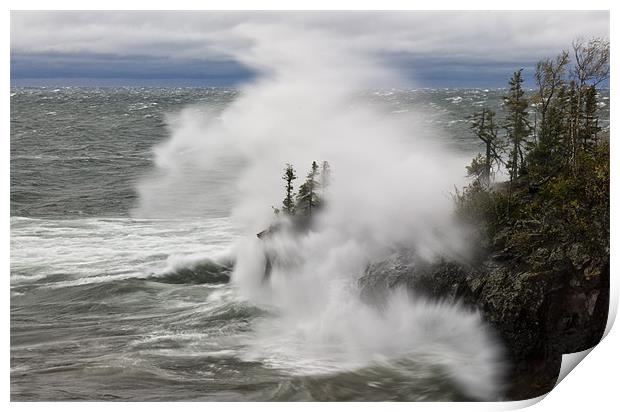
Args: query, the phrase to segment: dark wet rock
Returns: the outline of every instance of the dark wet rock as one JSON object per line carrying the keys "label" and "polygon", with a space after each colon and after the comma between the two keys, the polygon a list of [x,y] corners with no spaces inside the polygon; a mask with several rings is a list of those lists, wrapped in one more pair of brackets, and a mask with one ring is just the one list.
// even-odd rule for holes
{"label": "dark wet rock", "polygon": [[149,277],[146,280],[162,283],[175,284],[210,284],[229,283],[234,263],[232,262],[217,262],[209,260],[189,267],[179,268],[171,272],[162,275]]}
{"label": "dark wet rock", "polygon": [[431,263],[416,259],[414,255],[407,252],[399,252],[391,255],[382,261],[374,263],[369,266],[360,280],[362,297],[368,302],[379,304],[384,300],[391,289],[404,286],[428,298],[454,301],[457,299],[461,300],[472,298],[465,282],[469,272],[462,265],[446,261],[442,261],[438,263]]}
{"label": "dark wet rock", "polygon": [[443,260],[433,263],[422,262],[409,252],[398,252],[370,265],[359,281],[362,296],[368,301],[379,305],[389,289],[405,287],[433,299],[458,301],[472,308],[478,309],[499,335],[508,353],[510,368],[508,372],[510,384],[507,394],[508,399],[526,399],[542,395],[552,389],[558,376],[562,354],[582,351],[596,345],[602,337],[606,325],[609,297],[609,258],[594,258],[588,255],[581,244],[575,244],[535,249],[525,257],[507,248],[501,234],[492,240],[490,249],[486,255],[474,262],[466,263]]}

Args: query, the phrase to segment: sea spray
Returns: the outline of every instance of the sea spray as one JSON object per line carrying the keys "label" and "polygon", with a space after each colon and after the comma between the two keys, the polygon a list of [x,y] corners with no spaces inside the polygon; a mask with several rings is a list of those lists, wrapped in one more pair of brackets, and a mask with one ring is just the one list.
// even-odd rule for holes
{"label": "sea spray", "polygon": [[[378,252],[356,238],[340,236],[337,230],[324,228],[304,235],[283,231],[261,240],[248,240],[239,251],[234,279],[247,299],[272,310],[273,316],[264,317],[256,323],[256,334],[248,340],[247,360],[258,360],[298,375],[326,375],[365,368],[390,367],[399,372],[415,377],[431,364],[440,367],[442,376],[457,384],[468,397],[476,399],[498,399],[502,385],[502,351],[492,332],[484,323],[479,313],[468,310],[453,302],[431,302],[413,292],[402,290],[394,290],[380,307],[367,304],[360,297],[357,281],[370,257]],[[265,281],[265,258],[272,259],[270,277]]]}
{"label": "sea spray", "polygon": [[[210,201],[197,184],[231,160],[240,163],[231,217],[247,231],[249,237],[239,245],[233,279],[243,297],[271,309],[273,314],[255,323],[255,336],[248,341],[247,357],[306,373],[329,373],[335,370],[360,368],[378,362],[400,362],[408,359],[437,364],[471,397],[485,399],[497,397],[501,386],[501,351],[477,313],[468,312],[455,305],[428,302],[403,292],[395,293],[382,310],[361,302],[356,282],[368,264],[403,246],[415,252],[418,258],[431,261],[440,256],[463,258],[469,253],[465,229],[453,219],[452,187],[462,184],[465,159],[438,144],[440,134],[412,112],[404,120],[364,101],[363,94],[377,85],[397,84],[402,80],[370,56],[350,48],[344,39],[330,37],[319,31],[303,31],[283,26],[240,26],[234,33],[253,44],[249,52],[232,56],[257,72],[255,80],[240,89],[239,97],[220,114],[197,118],[196,112],[184,111],[172,129],[172,138],[156,149],[156,176],[138,186],[142,202],[134,214],[196,213]],[[293,163],[302,176],[313,160],[329,160],[334,176],[326,201],[328,206],[316,216],[312,229],[300,235],[284,230],[262,241],[254,235],[269,226],[273,219],[271,206],[279,206],[282,196],[281,177],[285,163]],[[268,255],[277,259],[268,278],[264,274]]]}

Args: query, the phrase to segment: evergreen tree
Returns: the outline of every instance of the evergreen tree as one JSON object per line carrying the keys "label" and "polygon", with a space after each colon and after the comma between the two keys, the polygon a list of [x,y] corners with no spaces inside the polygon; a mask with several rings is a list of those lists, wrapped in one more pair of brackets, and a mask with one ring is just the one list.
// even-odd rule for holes
{"label": "evergreen tree", "polygon": [[286,214],[290,216],[295,215],[295,204],[293,190],[293,182],[297,177],[294,169],[291,164],[287,163],[286,165],[285,172],[282,178],[285,180],[285,197],[282,203],[283,204],[282,211]]}
{"label": "evergreen tree", "polygon": [[510,177],[511,181],[516,179],[520,175],[525,173],[524,153],[526,140],[531,130],[527,111],[528,105],[528,101],[525,97],[523,87],[522,69],[513,74],[509,82],[510,89],[508,95],[504,97],[504,102],[506,113],[506,122],[505,127],[507,131],[508,140],[511,146],[510,157],[507,166],[510,172]]}
{"label": "evergreen tree", "polygon": [[311,216],[314,210],[320,206],[320,200],[317,193],[318,185],[317,179],[319,174],[319,167],[315,160],[312,163],[311,170],[307,176],[306,180],[300,187],[297,196],[296,210],[301,212],[305,216]]}
{"label": "evergreen tree", "polygon": [[474,158],[471,165],[467,168],[469,176],[474,176],[478,179],[485,185],[489,185],[491,181],[493,167],[498,166],[502,163],[501,154],[501,143],[498,138],[498,129],[494,119],[496,113],[486,108],[479,113],[475,113],[473,116],[472,128],[477,137],[485,144],[485,154],[483,157],[481,154]]}
{"label": "evergreen tree", "polygon": [[581,132],[581,137],[584,150],[588,150],[597,143],[597,133],[601,130],[598,124],[598,118],[597,94],[595,86],[586,87],[583,115],[583,124]]}
{"label": "evergreen tree", "polygon": [[528,173],[532,184],[536,185],[565,169],[568,164],[569,150],[570,146],[569,131],[570,120],[569,111],[570,93],[565,83],[561,84],[547,108],[544,120],[540,122],[538,134],[539,138],[536,145],[527,155]]}

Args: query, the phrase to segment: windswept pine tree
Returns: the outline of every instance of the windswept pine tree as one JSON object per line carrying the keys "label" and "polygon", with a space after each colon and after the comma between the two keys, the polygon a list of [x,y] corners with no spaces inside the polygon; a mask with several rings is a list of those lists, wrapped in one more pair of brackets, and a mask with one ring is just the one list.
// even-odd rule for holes
{"label": "windswept pine tree", "polygon": [[290,163],[286,164],[285,172],[282,178],[285,180],[285,197],[282,203],[282,211],[286,214],[290,216],[295,215],[295,209],[294,190],[293,181],[298,178],[293,167]]}
{"label": "windswept pine tree", "polygon": [[540,141],[545,142],[542,144],[548,144],[550,136],[554,133],[550,128],[554,124],[548,121],[549,114],[554,108],[554,103],[557,102],[558,95],[561,91],[565,83],[564,76],[568,64],[570,60],[568,51],[563,51],[553,59],[543,59],[536,64],[535,79],[538,88],[534,97],[540,117],[539,124],[540,126],[537,135]]}
{"label": "windswept pine tree", "polygon": [[[300,186],[297,195],[294,194],[294,182],[297,178],[296,172],[292,164],[288,163],[286,164],[282,178],[285,182],[285,196],[282,202],[282,210],[272,207],[276,216],[281,212],[288,216],[311,216],[315,210],[322,206],[325,195],[325,191],[330,184],[331,180],[331,165],[326,161],[322,162],[320,172],[317,162],[313,161],[309,172],[304,183]],[[318,195],[321,190],[321,196]]]}
{"label": "windswept pine tree", "polygon": [[471,166],[467,166],[468,176],[473,177],[483,185],[488,186],[492,179],[493,168],[500,165],[502,162],[501,154],[502,148],[502,144],[498,136],[498,128],[495,122],[495,112],[485,108],[479,113],[474,113],[473,118],[472,129],[476,135],[485,144],[485,155],[480,154],[472,160]]}
{"label": "windswept pine tree", "polygon": [[528,113],[527,109],[529,104],[522,87],[523,80],[522,75],[522,68],[514,73],[509,82],[509,94],[503,98],[506,112],[506,120],[505,127],[507,131],[507,135],[511,148],[509,159],[507,165],[510,172],[510,177],[511,181],[516,180],[517,177],[525,172],[525,164],[524,160],[525,154],[525,147],[531,128],[528,118]]}
{"label": "windswept pine tree", "polygon": [[537,138],[534,146],[528,155],[526,160],[531,181],[536,184],[550,174],[557,172],[566,156],[566,151],[568,147],[567,128],[568,113],[567,96],[568,92],[567,83],[564,77],[570,60],[568,51],[563,51],[553,59],[544,59],[537,63],[534,78],[538,87],[532,99],[537,109],[538,120],[534,131]]}
{"label": "windswept pine tree", "polygon": [[296,210],[304,216],[311,216],[313,212],[320,206],[320,199],[317,192],[319,188],[319,184],[317,180],[319,176],[319,165],[313,160],[310,172],[308,174],[305,182],[300,187],[297,196]]}

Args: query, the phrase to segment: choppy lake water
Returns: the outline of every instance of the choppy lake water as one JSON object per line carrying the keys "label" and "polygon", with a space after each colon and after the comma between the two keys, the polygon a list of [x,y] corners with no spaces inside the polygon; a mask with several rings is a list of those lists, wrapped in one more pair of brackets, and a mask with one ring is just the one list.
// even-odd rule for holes
{"label": "choppy lake water", "polygon": [[[226,270],[209,261],[225,255],[244,233],[228,218],[235,193],[221,187],[234,176],[236,164],[197,181],[197,189],[205,192],[201,216],[156,219],[136,216],[136,181],[153,169],[153,146],[168,138],[168,116],[191,104],[219,112],[239,95],[234,89],[74,88],[14,88],[11,95],[11,400],[461,400],[469,398],[441,367],[425,360],[376,360],[362,367],[310,374],[285,367],[285,360],[253,355],[247,349],[254,344],[254,323],[271,315],[268,308],[256,306],[241,298],[233,285],[221,282],[217,274]],[[362,98],[370,104],[383,103],[392,116],[403,117],[413,110],[429,113],[424,120],[446,132],[446,145],[473,155],[480,145],[469,130],[468,116],[483,106],[493,107],[501,117],[501,90],[447,89],[370,92]],[[603,93],[601,104],[606,112],[609,94]]]}

